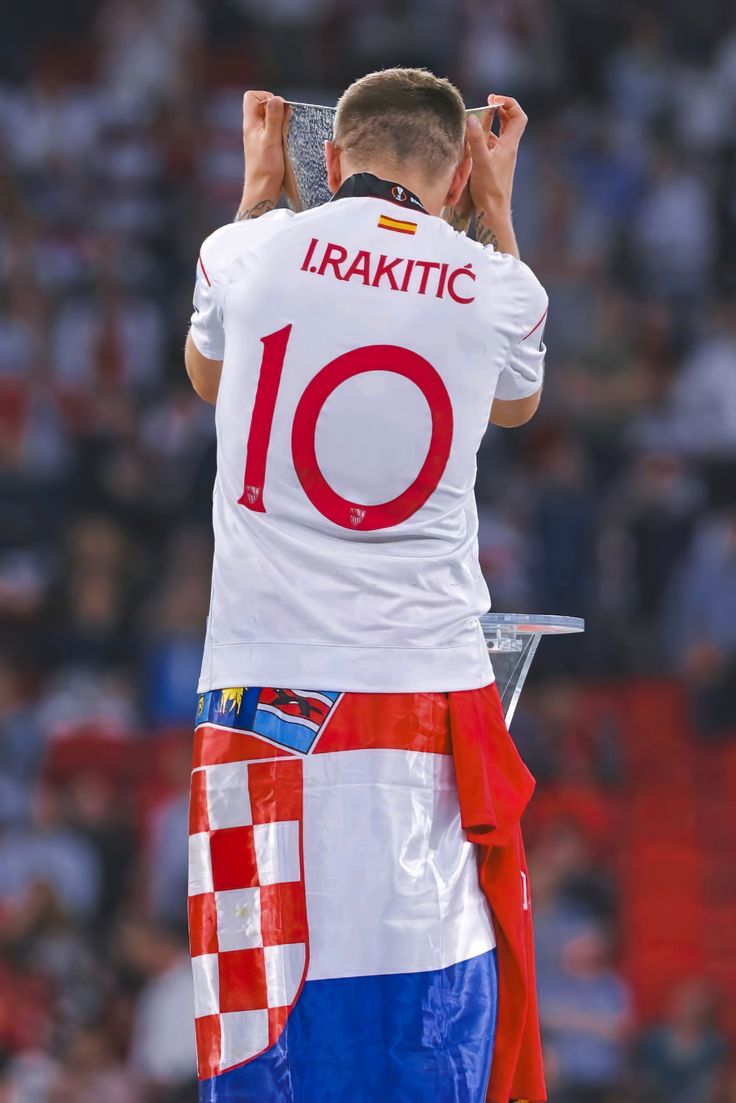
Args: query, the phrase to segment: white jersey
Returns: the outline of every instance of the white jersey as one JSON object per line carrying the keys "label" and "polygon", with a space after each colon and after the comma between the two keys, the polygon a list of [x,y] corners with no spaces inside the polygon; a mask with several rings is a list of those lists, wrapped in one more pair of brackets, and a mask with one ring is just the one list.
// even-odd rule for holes
{"label": "white jersey", "polygon": [[218,448],[214,506],[215,549],[210,613],[199,691],[243,685],[284,686],[372,692],[438,692],[479,688],[494,680],[478,617],[491,605],[479,564],[474,489],[477,454],[494,398],[517,399],[536,393],[542,382],[547,294],[522,262],[474,242],[425,210],[407,190],[363,174],[350,179],[332,203],[298,214],[283,210],[222,227],[205,241],[199,262],[191,336],[202,355],[224,362],[216,409]]}

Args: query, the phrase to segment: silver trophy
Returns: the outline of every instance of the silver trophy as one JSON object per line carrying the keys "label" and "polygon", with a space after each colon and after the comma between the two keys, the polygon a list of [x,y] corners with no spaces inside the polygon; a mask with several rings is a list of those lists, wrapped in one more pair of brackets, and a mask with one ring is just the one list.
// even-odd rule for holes
{"label": "silver trophy", "polygon": [[295,211],[309,209],[327,202],[331,198],[327,185],[324,151],[324,142],[333,138],[335,108],[303,103],[288,103],[290,109],[286,139],[286,173],[284,190],[290,206]]}
{"label": "silver trophy", "polygon": [[[298,211],[309,209],[327,202],[331,198],[327,185],[324,152],[324,142],[332,138],[336,109],[319,105],[289,102],[290,111],[285,142],[286,173],[284,190],[291,209]],[[469,109],[468,113],[477,115],[486,129],[492,126],[494,111],[487,107]],[[453,225],[458,229],[468,229],[472,212],[468,211],[461,224],[456,217]]]}

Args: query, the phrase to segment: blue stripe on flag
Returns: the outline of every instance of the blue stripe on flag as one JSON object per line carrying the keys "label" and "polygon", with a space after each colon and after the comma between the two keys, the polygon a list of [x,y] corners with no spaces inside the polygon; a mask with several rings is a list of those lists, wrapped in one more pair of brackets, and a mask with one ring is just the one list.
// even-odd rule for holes
{"label": "blue stripe on flag", "polygon": [[495,950],[443,970],[416,973],[307,982],[278,1042],[254,1061],[200,1083],[199,1103],[483,1103],[490,1070],[497,1009],[497,979]]}

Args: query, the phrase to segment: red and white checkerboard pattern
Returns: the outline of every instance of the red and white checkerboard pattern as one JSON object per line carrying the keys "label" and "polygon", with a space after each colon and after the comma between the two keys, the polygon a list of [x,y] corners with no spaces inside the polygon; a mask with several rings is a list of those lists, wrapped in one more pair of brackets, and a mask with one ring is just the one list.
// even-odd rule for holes
{"label": "red and white checkerboard pattern", "polygon": [[301,837],[302,807],[302,763],[296,756],[271,760],[227,762],[194,769],[191,788],[189,854],[189,921],[194,985],[199,1075],[203,1080],[251,1059],[275,1043],[300,990],[307,966],[308,940]]}

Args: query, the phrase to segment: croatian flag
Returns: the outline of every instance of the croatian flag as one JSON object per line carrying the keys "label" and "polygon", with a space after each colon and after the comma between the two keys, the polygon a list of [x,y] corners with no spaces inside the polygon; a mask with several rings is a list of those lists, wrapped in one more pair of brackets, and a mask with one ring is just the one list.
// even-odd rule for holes
{"label": "croatian flag", "polygon": [[299,690],[246,688],[212,691],[199,698],[191,794],[189,910],[201,1103],[484,1103],[489,1080],[497,1006],[495,940],[489,907],[479,885],[477,851],[462,829],[450,742],[447,694],[344,694]]}

